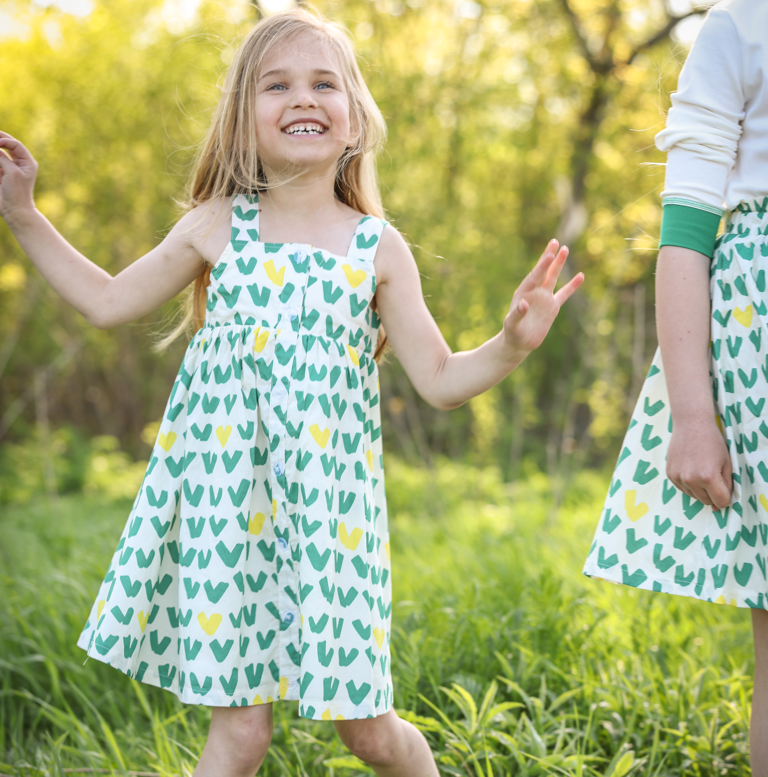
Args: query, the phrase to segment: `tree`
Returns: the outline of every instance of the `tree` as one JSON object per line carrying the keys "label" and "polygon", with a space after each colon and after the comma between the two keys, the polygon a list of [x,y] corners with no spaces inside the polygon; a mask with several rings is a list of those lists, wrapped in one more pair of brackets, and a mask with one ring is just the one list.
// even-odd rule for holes
{"label": "tree", "polygon": [[[434,0],[344,0],[319,7],[348,26],[362,57],[366,78],[388,121],[390,139],[379,165],[386,208],[414,247],[430,307],[452,348],[470,348],[497,332],[515,286],[553,235],[569,238],[573,267],[587,273],[587,283],[569,304],[546,342],[508,381],[450,414],[431,409],[416,397],[393,357],[381,370],[387,449],[415,461],[446,454],[502,464],[508,477],[518,473],[524,460],[565,473],[571,459],[598,465],[613,458],[626,422],[627,398],[637,386],[652,344],[650,278],[661,207],[655,195],[661,184],[653,141],[682,58],[670,54],[669,34],[678,20],[660,0],[458,0],[453,6]],[[28,15],[29,36],[4,40],[0,58],[6,82],[14,84],[14,100],[4,108],[4,127],[26,141],[41,163],[38,204],[80,251],[114,272],[152,247],[174,221],[194,147],[205,129],[234,40],[255,21],[254,5],[205,3],[182,26],[158,0],[118,1],[97,5],[89,17],[75,18],[51,8]],[[24,260],[6,227],[0,227],[0,372],[0,420],[11,437],[24,437],[35,423],[33,376],[49,364],[47,402],[51,424],[73,423],[88,433],[114,433],[137,455],[147,454],[139,438],[145,422],[159,418],[184,345],[160,356],[151,351],[152,335],[177,305],[136,325],[105,333],[90,329],[46,288]]]}

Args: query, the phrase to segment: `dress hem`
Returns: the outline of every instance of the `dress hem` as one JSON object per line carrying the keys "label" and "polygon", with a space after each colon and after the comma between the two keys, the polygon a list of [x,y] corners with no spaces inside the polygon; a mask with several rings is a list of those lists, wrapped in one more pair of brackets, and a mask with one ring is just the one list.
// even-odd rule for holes
{"label": "dress hem", "polygon": [[[261,704],[290,701],[299,703],[298,717],[306,719],[319,721],[368,719],[386,714],[392,709],[393,703],[391,699],[378,711],[370,705],[366,708],[335,705],[331,708],[327,701],[299,696],[296,689],[289,688],[286,694],[281,698],[279,694],[279,683],[274,683],[272,701],[262,701]],[[87,653],[87,658],[92,658],[126,675],[135,681],[157,687],[176,696],[182,703],[206,707],[261,706],[253,701],[242,704],[238,700],[253,698],[254,690],[249,689],[247,693],[235,691],[230,695],[208,692],[206,701],[197,700],[194,693],[178,692],[172,688],[163,686],[159,673],[147,669],[138,681],[127,665],[120,665],[108,662],[79,642],[76,645]],[[269,692],[265,691],[265,697],[270,698]],[[310,712],[314,714],[304,714]]]}
{"label": "dress hem", "polygon": [[[586,563],[582,571],[584,576],[601,580],[614,584],[644,590],[689,598],[711,603],[732,606],[739,608],[768,610],[768,586],[765,592],[747,592],[743,590],[736,595],[728,593],[720,589],[716,590],[710,587],[702,587],[700,595],[695,592],[695,582],[689,583],[691,590],[668,578],[647,576],[644,581],[636,585],[624,581],[620,566],[617,573],[612,573],[613,565],[609,568],[601,568],[598,564]],[[748,603],[750,599],[755,603]],[[660,588],[654,588],[655,584]]]}

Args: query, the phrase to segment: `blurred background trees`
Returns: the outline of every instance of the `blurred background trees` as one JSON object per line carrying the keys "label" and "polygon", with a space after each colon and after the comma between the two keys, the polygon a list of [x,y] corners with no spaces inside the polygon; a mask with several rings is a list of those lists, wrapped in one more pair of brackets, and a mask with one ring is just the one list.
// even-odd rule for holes
{"label": "blurred background trees", "polygon": [[[569,272],[584,271],[588,281],[566,307],[546,343],[504,383],[451,414],[434,410],[417,398],[393,355],[381,369],[386,449],[414,464],[445,455],[479,464],[498,463],[506,480],[540,468],[562,483],[574,468],[611,466],[654,347],[653,274],[663,180],[663,157],[654,147],[698,15],[681,0],[460,0],[318,0],[316,7],[348,28],[356,43],[367,81],[389,124],[389,143],[378,164],[388,217],[412,243],[429,305],[452,349],[470,349],[498,331],[514,289],[553,235],[571,245]],[[114,274],[155,245],[178,217],[190,162],[217,99],[217,87],[238,38],[268,7],[235,0],[60,0],[56,3],[0,0],[0,67],[4,83],[0,126],[25,142],[40,163],[37,205],[79,250]],[[178,310],[178,301],[139,323],[106,332],[94,329],[50,291],[19,250],[8,229],[0,223],[0,447],[0,470],[32,439],[39,445],[39,478],[49,491],[68,487],[57,460],[76,460],[79,440],[112,434],[134,458],[146,457],[185,344],[158,355],[150,346]]]}

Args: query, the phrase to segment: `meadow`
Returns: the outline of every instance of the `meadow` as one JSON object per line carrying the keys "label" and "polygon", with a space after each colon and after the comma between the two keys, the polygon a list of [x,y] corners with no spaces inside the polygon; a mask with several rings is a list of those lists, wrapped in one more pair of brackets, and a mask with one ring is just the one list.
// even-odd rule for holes
{"label": "meadow", "polygon": [[[493,776],[746,775],[752,660],[749,615],[743,610],[651,594],[584,578],[581,573],[609,477],[586,471],[573,478],[557,511],[551,504],[552,483],[535,471],[526,471],[516,483],[504,483],[498,471],[443,461],[421,470],[390,457],[387,472],[393,555],[393,664],[396,710],[426,733],[444,775]],[[0,773],[28,777],[71,774],[190,775],[206,737],[208,716],[204,708],[183,706],[169,693],[134,682],[86,656],[74,645],[131,505],[125,498],[115,500],[91,485],[90,491],[51,499],[40,496],[3,508],[0,531]],[[274,742],[260,775],[301,777],[349,777],[370,772],[347,754],[328,723],[299,720],[295,702],[276,703]]]}

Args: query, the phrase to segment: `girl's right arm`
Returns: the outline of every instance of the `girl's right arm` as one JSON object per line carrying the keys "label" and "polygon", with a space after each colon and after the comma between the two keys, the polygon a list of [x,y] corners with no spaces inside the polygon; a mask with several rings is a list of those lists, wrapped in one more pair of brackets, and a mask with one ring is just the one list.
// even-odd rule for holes
{"label": "girl's right arm", "polygon": [[728,178],[735,164],[746,106],[743,45],[727,4],[719,4],[709,12],[683,68],[664,130],[656,137],[656,146],[667,154],[661,245],[657,266],[656,289],[658,335],[673,420],[672,434],[667,459],[667,477],[682,492],[718,509],[728,507],[732,492],[732,472],[728,449],[717,424],[709,367],[711,312],[709,271]]}
{"label": "girl's right arm", "polygon": [[25,253],[56,292],[71,304],[93,325],[106,329],[141,317],[154,310],[177,294],[201,273],[205,265],[190,236],[192,225],[200,227],[200,215],[186,214],[157,247],[114,277],[93,263],[71,246],[35,207],[33,193],[38,165],[26,148],[7,133],[0,132],[0,212]]}
{"label": "girl's right arm", "polygon": [[673,429],[667,460],[667,476],[672,483],[685,493],[708,505],[723,509],[730,503],[732,486],[730,457],[723,436],[718,428],[709,372],[710,314],[709,257],[688,248],[667,245],[660,249],[657,265],[656,286],[658,340],[661,352],[673,421]]}

